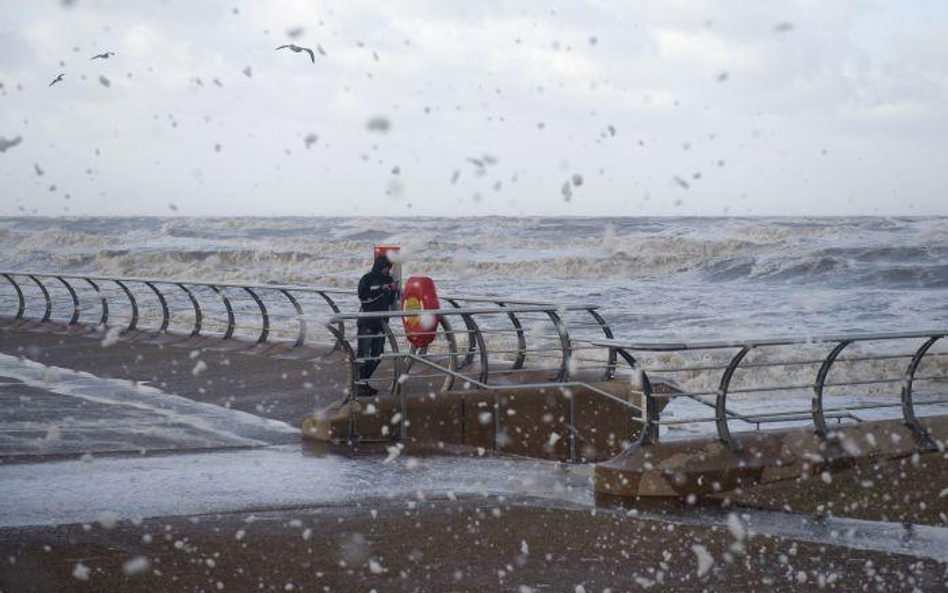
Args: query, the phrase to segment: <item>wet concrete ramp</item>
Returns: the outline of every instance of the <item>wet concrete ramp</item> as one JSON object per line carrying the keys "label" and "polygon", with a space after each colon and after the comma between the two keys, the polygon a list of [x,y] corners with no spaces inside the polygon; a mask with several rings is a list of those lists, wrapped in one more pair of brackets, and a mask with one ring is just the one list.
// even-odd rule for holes
{"label": "wet concrete ramp", "polygon": [[147,452],[257,446],[298,440],[298,430],[285,423],[166,393],[157,388],[126,380],[110,379],[0,354],[0,457],[10,458],[128,452],[143,453]]}
{"label": "wet concrete ramp", "polygon": [[339,397],[346,384],[345,366],[340,353],[331,349],[300,348],[289,351],[279,344],[262,346],[237,340],[223,341],[213,338],[194,338],[176,335],[156,335],[150,332],[125,332],[119,339],[105,340],[105,333],[82,327],[70,327],[57,324],[22,324],[0,327],[0,353],[28,359],[47,365],[92,373],[101,378],[126,380],[156,388],[165,393],[277,420],[298,426],[303,416]]}

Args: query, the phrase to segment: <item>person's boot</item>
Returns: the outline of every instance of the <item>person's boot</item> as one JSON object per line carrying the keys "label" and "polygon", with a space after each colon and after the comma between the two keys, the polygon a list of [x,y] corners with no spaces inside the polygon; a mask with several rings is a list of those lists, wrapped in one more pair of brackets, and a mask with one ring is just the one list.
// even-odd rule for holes
{"label": "person's boot", "polygon": [[376,395],[378,391],[368,384],[361,384],[357,386],[356,393],[356,397],[370,397]]}

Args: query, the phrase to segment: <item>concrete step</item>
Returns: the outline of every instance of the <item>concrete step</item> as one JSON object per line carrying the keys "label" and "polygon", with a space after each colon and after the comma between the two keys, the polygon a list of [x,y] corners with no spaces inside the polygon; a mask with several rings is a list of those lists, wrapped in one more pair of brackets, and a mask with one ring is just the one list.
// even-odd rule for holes
{"label": "concrete step", "polygon": [[[490,451],[563,461],[595,462],[611,458],[638,439],[641,423],[638,413],[585,388],[541,388],[525,387],[520,389],[456,391],[405,395],[407,427],[401,433],[403,412],[400,399],[386,396],[360,397],[354,402],[339,401],[304,419],[302,425],[304,438],[327,442],[354,441],[395,441],[409,439],[416,442],[439,443],[477,447]],[[593,386],[640,407],[642,395],[623,381],[602,381]],[[575,437],[570,436],[570,421],[575,427]]]}
{"label": "concrete step", "polygon": [[806,477],[841,471],[860,464],[870,464],[882,460],[894,460],[918,454],[942,455],[948,442],[948,416],[935,416],[920,420],[930,433],[931,440],[921,439],[900,420],[870,421],[838,428],[824,440],[812,431],[799,428],[739,434],[735,435],[736,450],[712,437],[658,443],[630,448],[627,452],[597,466],[595,470],[595,491],[601,494],[625,497],[680,497],[692,494],[699,496],[712,495]]}

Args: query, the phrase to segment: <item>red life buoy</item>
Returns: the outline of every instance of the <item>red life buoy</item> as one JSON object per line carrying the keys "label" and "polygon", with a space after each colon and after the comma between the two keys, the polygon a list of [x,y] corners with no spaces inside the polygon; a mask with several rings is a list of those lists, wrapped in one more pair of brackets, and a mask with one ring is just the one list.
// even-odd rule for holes
{"label": "red life buoy", "polygon": [[[402,290],[400,303],[402,311],[411,311],[436,310],[441,309],[435,286],[431,278],[425,277],[412,276],[406,281]],[[420,348],[428,345],[434,340],[439,320],[438,315],[434,314],[422,314],[418,315],[401,317],[408,341],[413,345]]]}

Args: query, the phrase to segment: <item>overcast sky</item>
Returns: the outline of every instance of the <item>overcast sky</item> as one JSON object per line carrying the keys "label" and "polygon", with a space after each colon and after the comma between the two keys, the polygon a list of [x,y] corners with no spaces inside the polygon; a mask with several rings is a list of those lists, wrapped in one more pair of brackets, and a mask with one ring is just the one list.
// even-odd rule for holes
{"label": "overcast sky", "polygon": [[[230,1],[0,0],[0,215],[38,214],[273,215],[551,214],[602,215],[702,214],[723,215],[948,214],[948,4],[942,0],[639,1],[459,2],[440,0],[236,0]],[[273,50],[286,42],[316,49],[314,65],[306,54]],[[105,50],[116,54],[107,60],[89,60]],[[47,86],[61,72],[63,82]]]}

